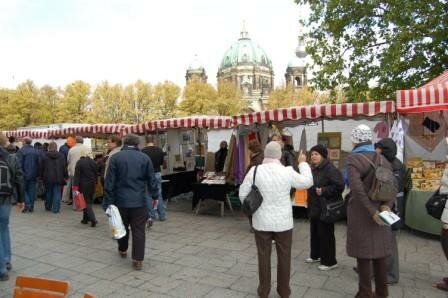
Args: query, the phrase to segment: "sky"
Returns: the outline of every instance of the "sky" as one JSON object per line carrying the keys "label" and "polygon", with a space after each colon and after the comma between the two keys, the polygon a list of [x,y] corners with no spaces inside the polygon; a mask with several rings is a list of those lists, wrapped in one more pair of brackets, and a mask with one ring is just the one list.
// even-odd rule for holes
{"label": "sky", "polygon": [[14,88],[29,78],[39,85],[64,86],[76,80],[83,80],[94,86],[103,81],[114,83],[129,84],[139,79],[154,84],[168,80],[184,87],[186,70],[196,54],[204,66],[210,83],[216,84],[216,74],[224,53],[238,38],[244,21],[250,37],[265,50],[273,65],[276,85],[283,83],[287,63],[293,57],[297,41],[298,19],[309,14],[306,9],[295,4],[293,0],[171,0],[161,1],[139,0],[15,0],[0,2],[0,39],[2,43],[0,50],[0,87]]}

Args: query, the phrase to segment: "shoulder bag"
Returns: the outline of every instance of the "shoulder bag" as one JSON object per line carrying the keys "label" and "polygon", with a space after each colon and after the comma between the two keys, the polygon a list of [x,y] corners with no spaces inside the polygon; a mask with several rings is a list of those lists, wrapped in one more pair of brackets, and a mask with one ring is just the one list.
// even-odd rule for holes
{"label": "shoulder bag", "polygon": [[243,201],[242,208],[243,213],[249,216],[251,216],[255,213],[262,203],[263,202],[263,198],[258,188],[255,184],[255,179],[258,165],[256,165],[254,171],[253,178],[253,182],[249,193]]}
{"label": "shoulder bag", "polygon": [[347,209],[347,205],[344,199],[339,200],[335,201],[328,201],[323,197],[320,198],[321,206],[321,213],[319,218],[322,222],[329,223],[333,223],[346,218]]}

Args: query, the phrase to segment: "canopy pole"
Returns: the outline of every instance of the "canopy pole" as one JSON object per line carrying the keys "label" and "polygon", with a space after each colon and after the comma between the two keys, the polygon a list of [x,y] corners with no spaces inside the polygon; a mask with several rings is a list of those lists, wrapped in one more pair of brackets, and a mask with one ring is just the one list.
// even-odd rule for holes
{"label": "canopy pole", "polygon": [[324,119],[322,116],[321,120],[322,126],[322,133],[325,132],[324,129],[325,131],[324,126]]}

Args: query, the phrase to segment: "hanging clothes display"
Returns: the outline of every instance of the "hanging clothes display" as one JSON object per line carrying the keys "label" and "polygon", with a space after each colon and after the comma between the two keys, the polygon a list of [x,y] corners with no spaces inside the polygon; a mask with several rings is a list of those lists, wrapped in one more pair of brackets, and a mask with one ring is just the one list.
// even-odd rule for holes
{"label": "hanging clothes display", "polygon": [[391,129],[389,133],[389,137],[393,139],[397,146],[397,152],[396,157],[402,162],[403,162],[404,156],[404,136],[405,132],[403,126],[402,120],[400,119],[396,119],[393,124]]}

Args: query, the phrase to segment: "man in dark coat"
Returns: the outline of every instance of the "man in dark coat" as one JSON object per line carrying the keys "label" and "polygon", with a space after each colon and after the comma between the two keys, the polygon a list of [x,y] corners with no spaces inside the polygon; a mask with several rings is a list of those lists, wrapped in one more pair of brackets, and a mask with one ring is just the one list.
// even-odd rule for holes
{"label": "man in dark coat", "polygon": [[216,173],[221,172],[224,170],[224,166],[228,151],[227,147],[227,143],[226,141],[222,141],[220,144],[220,148],[215,154],[215,171]]}
{"label": "man in dark coat", "polygon": [[103,208],[112,204],[117,206],[126,229],[126,236],[118,240],[118,249],[120,256],[125,258],[127,254],[129,235],[129,224],[132,231],[132,262],[134,269],[141,270],[145,252],[145,225],[148,218],[148,204],[150,199],[148,193],[154,201],[158,199],[159,187],[154,172],[152,163],[148,156],[141,152],[138,147],[140,141],[138,136],[129,133],[123,140],[124,145],[121,151],[115,154],[109,158],[109,166],[106,173],[105,182],[105,197],[103,201]]}
{"label": "man in dark coat", "polygon": [[36,149],[31,146],[32,140],[26,136],[23,140],[24,144],[22,148],[17,152],[17,157],[20,163],[23,172],[23,176],[25,185],[25,209],[21,212],[33,212],[34,208],[34,203],[36,196],[37,179],[38,175],[40,157],[42,156],[40,151]]}
{"label": "man in dark coat", "polygon": [[[379,217],[379,212],[387,210],[389,211],[393,204],[393,200],[389,202],[372,201],[368,196],[369,188],[373,184],[375,177],[375,171],[368,160],[376,164],[380,163],[380,158],[383,166],[392,169],[388,161],[382,156],[375,152],[372,142],[372,131],[368,126],[361,124],[352,130],[351,137],[354,148],[346,161],[346,167],[351,195],[348,205],[347,212],[347,254],[357,259],[357,264],[359,280],[359,288],[356,297],[388,297],[387,281],[386,258],[392,254],[392,240],[391,229],[383,223]],[[370,272],[373,264],[375,284],[375,295],[372,290],[371,279],[372,273]]]}
{"label": "man in dark coat", "polygon": [[395,142],[390,138],[384,138],[375,144],[376,151],[384,156],[390,163],[392,167],[393,173],[397,181],[398,189],[398,193],[392,210],[402,219],[392,226],[392,242],[393,248],[391,256],[387,258],[387,278],[389,284],[396,284],[399,280],[399,263],[398,248],[396,240],[396,231],[402,226],[404,210],[404,183],[406,172],[405,166],[403,164],[396,156],[397,152],[397,147]]}
{"label": "man in dark coat", "polygon": [[[6,163],[9,171],[9,185],[11,188],[0,194],[0,281],[7,281],[9,278],[7,271],[12,270],[11,261],[11,245],[9,225],[9,221],[11,209],[11,203],[13,200],[13,196],[15,196],[14,200],[17,201],[17,206],[20,211],[24,206],[24,184],[22,172],[20,165],[15,155],[8,153],[4,148],[7,140],[4,134],[0,132],[0,159]],[[2,186],[0,190],[4,190]]]}
{"label": "man in dark coat", "polygon": [[58,213],[60,211],[61,193],[61,187],[65,184],[68,177],[66,161],[63,154],[57,151],[57,144],[54,142],[50,142],[48,148],[48,153],[47,151],[41,161],[40,168],[40,175],[42,178],[45,185],[46,192],[46,196],[45,207],[47,211],[51,211],[54,213]]}

